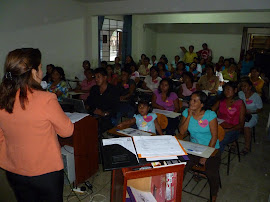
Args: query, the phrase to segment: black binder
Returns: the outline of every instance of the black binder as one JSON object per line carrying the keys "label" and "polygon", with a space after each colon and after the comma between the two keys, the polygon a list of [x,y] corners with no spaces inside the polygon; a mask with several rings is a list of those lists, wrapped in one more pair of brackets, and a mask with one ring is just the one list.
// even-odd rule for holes
{"label": "black binder", "polygon": [[102,146],[101,152],[102,151],[103,164],[103,168],[105,171],[122,168],[135,166],[139,165],[139,163],[136,154],[134,154],[125,148],[120,145],[116,144],[114,144],[110,145]]}

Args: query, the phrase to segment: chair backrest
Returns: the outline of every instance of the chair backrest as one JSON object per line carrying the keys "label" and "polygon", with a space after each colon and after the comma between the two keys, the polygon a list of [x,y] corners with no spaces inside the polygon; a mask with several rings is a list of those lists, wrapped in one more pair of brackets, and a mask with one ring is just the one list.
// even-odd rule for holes
{"label": "chair backrest", "polygon": [[220,143],[224,138],[225,134],[225,133],[224,129],[219,125],[218,126],[218,139]]}
{"label": "chair backrest", "polygon": [[168,124],[168,120],[166,116],[162,114],[156,113],[157,117],[157,120],[161,128],[162,129],[166,129]]}

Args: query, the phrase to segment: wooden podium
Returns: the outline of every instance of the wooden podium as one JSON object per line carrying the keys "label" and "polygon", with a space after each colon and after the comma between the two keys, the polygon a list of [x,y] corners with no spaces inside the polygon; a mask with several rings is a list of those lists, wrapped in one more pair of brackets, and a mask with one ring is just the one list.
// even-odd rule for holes
{"label": "wooden podium", "polygon": [[76,177],[75,184],[76,185],[84,182],[88,179],[94,174],[98,171],[98,120],[90,116],[86,116],[86,117],[82,119],[74,124],[74,132],[72,136],[67,138],[62,138],[58,136],[59,142],[61,146],[68,145],[74,148],[75,170]]}
{"label": "wooden podium", "polygon": [[[113,170],[112,175],[112,181],[111,198],[111,202],[125,202],[126,200],[126,193],[127,187],[131,184],[127,181],[142,178],[138,181],[142,181],[139,186],[145,187],[145,184],[147,184],[146,180],[151,177],[156,176],[164,175],[168,173],[175,173],[177,174],[176,189],[176,202],[180,202],[181,201],[182,191],[182,186],[184,169],[185,165],[173,165],[175,166],[170,166],[158,168],[153,168],[142,170],[132,170],[137,167],[122,168],[122,169]],[[152,164],[147,164],[144,166],[149,166]],[[138,185],[138,183],[136,182],[132,184],[134,184]],[[142,166],[137,166],[140,167]]]}

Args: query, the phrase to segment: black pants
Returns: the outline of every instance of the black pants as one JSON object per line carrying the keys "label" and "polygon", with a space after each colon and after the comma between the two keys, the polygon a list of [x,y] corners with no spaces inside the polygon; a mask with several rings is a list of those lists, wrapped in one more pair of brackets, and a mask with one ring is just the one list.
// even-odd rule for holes
{"label": "black pants", "polygon": [[[210,190],[211,196],[217,196],[218,190],[219,190],[220,182],[219,169],[221,161],[221,153],[220,151],[213,157],[211,157],[207,159],[205,166],[205,175],[207,176],[210,187]],[[201,157],[196,156],[192,155],[188,155],[188,156],[190,160],[187,164],[184,171],[185,173],[195,165],[197,165],[198,164]]]}
{"label": "black pants", "polygon": [[175,130],[178,128],[180,120],[179,121],[179,117],[175,117],[177,118],[168,118],[168,125],[166,129],[165,128],[166,134],[171,135],[175,135]]}
{"label": "black pants", "polygon": [[29,177],[16,174],[7,171],[6,173],[8,181],[14,192],[17,200],[19,202],[37,202],[41,201],[50,202],[62,202],[63,200],[63,191],[64,177],[64,173],[62,169],[61,171],[59,171],[53,172],[38,176]]}

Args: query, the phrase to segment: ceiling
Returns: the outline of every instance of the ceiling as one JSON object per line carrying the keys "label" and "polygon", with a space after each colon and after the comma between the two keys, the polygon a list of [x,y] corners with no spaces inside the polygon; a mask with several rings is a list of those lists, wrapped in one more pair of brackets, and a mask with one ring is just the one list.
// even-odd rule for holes
{"label": "ceiling", "polygon": [[107,2],[122,1],[126,1],[124,0],[75,0],[77,1],[87,3],[98,3]]}
{"label": "ceiling", "polygon": [[191,23],[187,24],[179,23],[165,23],[161,24],[146,24],[145,26],[151,29],[156,32],[161,33],[184,33],[205,34],[242,34],[243,32],[243,27],[266,27],[270,28],[270,23],[266,24],[242,24],[238,23],[224,24],[221,23],[217,24],[216,23],[210,24],[201,24]]}

